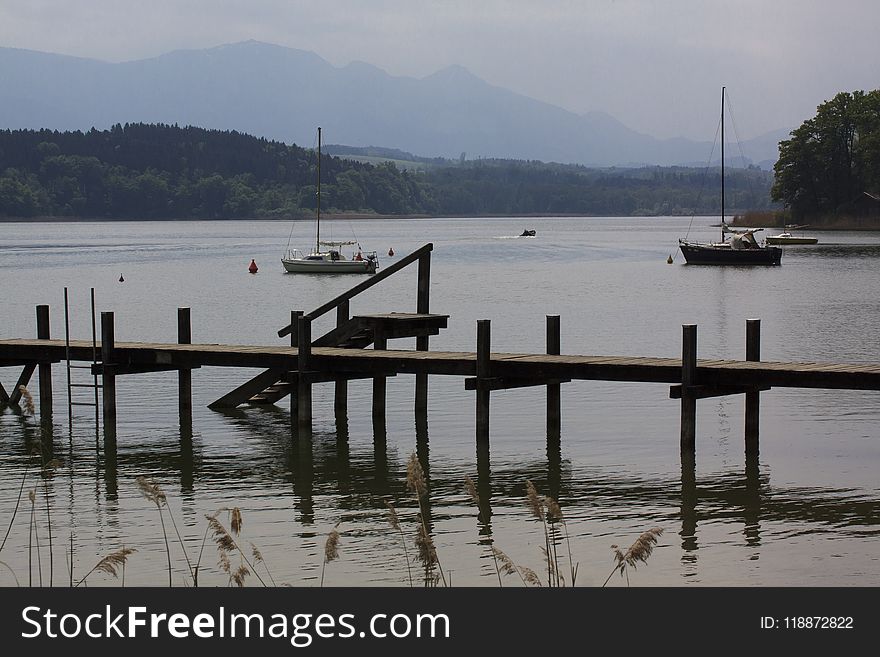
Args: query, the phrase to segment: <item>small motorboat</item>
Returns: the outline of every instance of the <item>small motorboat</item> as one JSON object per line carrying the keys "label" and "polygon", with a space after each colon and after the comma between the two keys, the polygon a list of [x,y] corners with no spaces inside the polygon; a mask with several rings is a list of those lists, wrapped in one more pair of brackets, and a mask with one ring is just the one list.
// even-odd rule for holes
{"label": "small motorboat", "polygon": [[520,237],[533,237],[536,235],[536,231],[533,229],[526,229],[521,233]]}
{"label": "small motorboat", "polygon": [[796,244],[800,245],[809,244],[818,244],[818,238],[792,234],[791,230],[805,228],[805,225],[786,225],[784,231],[777,235],[767,237],[765,241],[769,244],[783,245],[786,244]]}

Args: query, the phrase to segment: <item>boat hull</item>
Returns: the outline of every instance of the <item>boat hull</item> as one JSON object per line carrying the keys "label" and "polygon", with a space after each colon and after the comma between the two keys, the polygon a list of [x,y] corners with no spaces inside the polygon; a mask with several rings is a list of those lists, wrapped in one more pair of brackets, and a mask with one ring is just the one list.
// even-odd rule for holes
{"label": "boat hull", "polygon": [[803,237],[790,237],[768,236],[766,242],[773,245],[784,245],[788,244],[795,245],[802,245],[817,244],[819,238]]}
{"label": "boat hull", "polygon": [[687,264],[706,265],[741,265],[745,266],[758,265],[774,266],[781,264],[782,249],[775,246],[764,247],[749,249],[734,249],[727,246],[719,246],[703,244],[693,244],[681,242],[680,249]]}
{"label": "boat hull", "polygon": [[292,273],[348,274],[372,274],[376,272],[377,266],[375,260],[345,260],[331,261],[296,259],[282,259],[282,263],[286,271]]}

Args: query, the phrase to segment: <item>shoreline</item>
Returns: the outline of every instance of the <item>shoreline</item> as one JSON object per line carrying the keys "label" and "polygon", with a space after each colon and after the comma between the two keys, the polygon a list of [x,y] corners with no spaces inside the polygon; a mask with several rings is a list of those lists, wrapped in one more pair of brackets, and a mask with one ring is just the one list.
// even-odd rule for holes
{"label": "shoreline", "polygon": [[[521,219],[564,218],[617,218],[621,219],[636,218],[685,217],[689,215],[589,215],[577,213],[488,214],[472,215],[390,214],[365,213],[322,213],[322,220],[353,220],[357,221],[374,219],[381,220],[436,219],[494,219],[498,218]],[[0,223],[23,223],[27,224],[46,223],[94,223],[117,222],[218,222],[243,221],[298,222],[314,221],[314,216],[303,216],[280,218],[257,217],[221,219],[191,218],[123,218],[89,217],[42,216],[32,217],[12,217],[0,216]],[[880,231],[880,218],[872,219],[841,218],[824,224],[809,224],[810,231],[864,231],[869,232]],[[782,229],[780,225],[767,222],[743,221],[743,216],[739,216],[729,223],[732,227],[747,228]]]}

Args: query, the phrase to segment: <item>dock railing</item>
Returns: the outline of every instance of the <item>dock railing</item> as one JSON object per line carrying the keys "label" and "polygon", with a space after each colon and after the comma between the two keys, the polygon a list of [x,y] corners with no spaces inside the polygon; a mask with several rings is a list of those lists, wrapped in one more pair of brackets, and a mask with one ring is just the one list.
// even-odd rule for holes
{"label": "dock railing", "polygon": [[[433,243],[427,243],[392,265],[381,270],[369,278],[308,313],[301,314],[303,319],[310,322],[337,308],[337,327],[349,319],[348,314],[349,303],[351,299],[411,264],[415,262],[419,263],[418,273],[417,312],[427,314],[429,310],[429,292],[431,252],[433,248]],[[291,344],[296,345],[298,341],[296,334],[297,328],[296,321],[292,322],[278,331],[278,337],[284,337],[291,334]]]}

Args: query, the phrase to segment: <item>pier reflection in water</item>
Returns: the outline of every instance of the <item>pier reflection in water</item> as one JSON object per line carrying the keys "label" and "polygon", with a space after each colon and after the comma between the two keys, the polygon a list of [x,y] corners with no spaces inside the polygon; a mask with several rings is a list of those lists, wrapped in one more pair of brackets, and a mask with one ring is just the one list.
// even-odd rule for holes
{"label": "pier reflection in water", "polygon": [[[325,534],[339,522],[345,584],[406,585],[406,569],[398,539],[386,523],[387,500],[397,508],[411,540],[418,506],[406,488],[406,461],[414,451],[425,474],[429,491],[423,502],[426,524],[437,542],[439,556],[459,585],[497,585],[497,575],[486,559],[486,546],[496,545],[534,569],[541,564],[539,530],[525,509],[525,482],[530,479],[541,493],[561,502],[576,559],[584,561],[580,583],[598,585],[612,543],[625,545],[650,524],[666,529],[656,562],[642,567],[637,577],[651,584],[709,580],[699,562],[705,550],[714,564],[719,550],[740,561],[765,559],[765,545],[803,531],[874,537],[880,529],[880,501],[848,489],[775,486],[756,453],[747,456],[739,469],[699,474],[694,452],[682,451],[680,478],[618,472],[605,466],[573,465],[566,457],[566,439],[548,438],[544,457],[514,462],[504,455],[493,461],[488,444],[480,443],[471,463],[432,463],[427,417],[419,417],[408,436],[398,436],[390,444],[386,422],[374,422],[370,434],[351,435],[347,416],[335,417],[335,430],[298,434],[287,410],[271,407],[224,412],[222,422],[248,446],[219,458],[208,453],[200,435],[184,427],[175,441],[168,438],[139,446],[124,442],[115,455],[83,450],[85,436],[69,436],[59,427],[35,427],[28,418],[8,412],[0,416],[4,425],[17,422],[22,439],[17,446],[8,445],[5,470],[18,475],[54,458],[62,463],[46,475],[56,542],[75,537],[77,570],[120,543],[139,546],[138,566],[128,569],[126,582],[148,584],[161,577],[163,546],[158,542],[155,509],[139,503],[131,483],[132,473],[144,473],[164,487],[172,513],[182,513],[181,531],[190,554],[197,553],[204,536],[204,515],[234,506],[242,507],[248,536],[264,555],[279,582],[314,584]],[[211,556],[203,557],[202,584],[223,583]],[[464,491],[465,476],[475,481],[480,507],[475,509]],[[682,567],[670,573],[671,556],[677,554]],[[21,566],[20,556],[3,554],[6,561]],[[85,544],[94,542],[98,550],[91,556]],[[183,565],[178,563],[178,582],[183,576]],[[522,584],[513,577],[505,585]]]}

